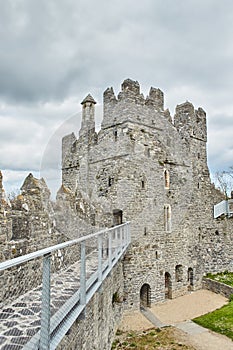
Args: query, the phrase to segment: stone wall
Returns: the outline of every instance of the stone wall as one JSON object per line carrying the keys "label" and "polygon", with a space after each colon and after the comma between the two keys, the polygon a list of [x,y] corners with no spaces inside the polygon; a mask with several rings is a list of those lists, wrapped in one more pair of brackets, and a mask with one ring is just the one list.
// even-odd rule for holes
{"label": "stone wall", "polygon": [[[121,287],[124,278],[124,288],[122,292],[125,308],[139,308],[141,301],[140,292],[149,288],[151,303],[179,296],[190,290],[201,288],[203,275],[208,272],[233,271],[232,250],[233,218],[213,219],[213,206],[222,200],[223,196],[211,183],[207,162],[206,143],[207,139],[206,122],[206,114],[202,108],[195,108],[189,101],[177,106],[174,118],[172,118],[168,109],[164,109],[164,94],[160,89],[151,87],[147,98],[142,94],[138,82],[127,79],[122,83],[121,90],[117,96],[111,87],[104,92],[104,113],[100,131],[96,134],[94,115],[95,100],[89,95],[83,101],[82,127],[78,138],[73,134],[64,137],[62,149],[62,185],[57,195],[56,202],[52,203],[49,198],[49,191],[43,180],[36,179],[30,174],[26,179],[22,187],[22,192],[12,203],[12,208],[3,199],[2,177],[0,175],[0,241],[2,252],[2,260],[26,253],[98,230],[104,227],[110,227],[122,221],[131,221],[132,243],[122,263],[123,268],[114,282]],[[108,319],[108,323],[114,322],[115,312],[119,306],[115,305],[115,309],[110,308],[110,295],[114,293],[109,279],[104,282],[110,293],[106,300],[107,309],[104,306],[105,290],[97,294],[90,305],[90,311],[88,315],[96,320],[93,325],[99,324],[99,316]],[[7,276],[7,283],[2,282],[4,286],[15,283],[9,290],[13,293],[20,288],[20,274],[13,270],[12,276]],[[60,268],[72,262],[79,252],[65,254]],[[80,320],[78,334],[85,334],[89,316],[85,320]],[[84,337],[82,344],[68,335],[69,342],[75,346],[87,347]],[[94,331],[97,343],[98,334],[102,336],[102,327]],[[32,266],[24,271],[30,276]],[[109,319],[105,313],[110,309]],[[104,344],[108,343],[104,335]]]}
{"label": "stone wall", "polygon": [[[57,195],[56,203],[52,203],[50,199],[50,192],[44,180],[35,178],[32,174],[29,174],[22,185],[21,194],[16,196],[11,202],[7,201],[5,197],[2,185],[2,176],[0,176],[0,193],[1,197],[0,206],[0,257],[1,261],[8,260],[14,258],[88,234],[97,231],[85,218],[84,212],[88,211],[86,203],[84,199],[80,198],[78,207],[76,204],[75,196],[67,189],[62,185]],[[42,259],[37,259],[6,270],[1,273],[0,287],[0,301],[6,303],[25,293],[29,290],[38,286],[41,282]],[[56,252],[52,257],[52,271],[62,270],[79,259],[80,253],[80,246],[75,245],[67,249],[59,250],[59,256]]]}
{"label": "stone wall", "polygon": [[218,294],[220,294],[227,298],[230,298],[231,295],[233,295],[233,287],[227,285],[217,281],[207,278],[203,278],[202,285],[203,289],[206,289]]}
{"label": "stone wall", "polygon": [[[233,269],[231,243],[233,228],[233,220],[229,219],[217,220],[213,219],[213,205],[222,199],[221,193],[217,191],[211,183],[207,163],[206,143],[207,139],[206,122],[206,112],[201,108],[195,108],[189,101],[177,106],[173,122],[169,110],[164,110],[164,96],[162,90],[152,87],[147,98],[142,94],[138,82],[127,79],[122,83],[120,93],[116,95],[111,87],[104,92],[104,111],[101,130],[95,135],[94,123],[86,122],[83,116],[82,128],[85,132],[70,145],[70,151],[66,146],[66,153],[63,157],[63,183],[76,197],[77,205],[80,200],[76,194],[80,192],[91,210],[86,210],[86,221],[91,216],[95,216],[95,222],[104,226],[112,226],[118,220],[131,221],[132,245],[126,256],[124,263],[125,295],[127,307],[138,308],[140,304],[140,290],[144,284],[150,285],[152,302],[163,300],[166,296],[175,297],[191,289],[201,288],[202,276],[209,271],[215,272]],[[182,272],[181,276],[177,278],[177,269],[179,265]],[[94,99],[89,107],[94,110]],[[72,163],[80,166],[73,169]],[[84,111],[82,115],[89,120]],[[120,213],[117,220],[115,213]],[[170,288],[167,293],[168,283]]]}
{"label": "stone wall", "polygon": [[78,349],[87,350],[93,349],[94,350],[110,350],[112,342],[113,342],[117,328],[122,316],[123,310],[123,288],[124,284],[122,263],[120,260],[113,269],[108,277],[104,281],[99,291],[97,291],[86,307],[85,311],[75,322],[56,349],[61,350],[74,350]]}

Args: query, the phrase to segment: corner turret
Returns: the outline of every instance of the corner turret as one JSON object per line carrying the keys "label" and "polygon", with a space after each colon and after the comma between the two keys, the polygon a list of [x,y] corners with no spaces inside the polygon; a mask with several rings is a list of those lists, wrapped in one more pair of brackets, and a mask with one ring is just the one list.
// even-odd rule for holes
{"label": "corner turret", "polygon": [[82,119],[81,128],[79,132],[79,136],[82,136],[91,132],[95,132],[95,106],[96,102],[93,97],[89,94],[88,94],[85,99],[81,102],[82,108]]}

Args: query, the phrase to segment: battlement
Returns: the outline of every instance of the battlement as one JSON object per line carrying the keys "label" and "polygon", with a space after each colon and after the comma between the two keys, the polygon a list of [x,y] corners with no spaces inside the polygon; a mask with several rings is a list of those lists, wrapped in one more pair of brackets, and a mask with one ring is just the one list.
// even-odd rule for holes
{"label": "battlement", "polygon": [[192,103],[188,101],[187,101],[184,103],[180,104],[176,106],[176,117],[179,118],[186,118],[193,114],[194,114],[194,107]]}
{"label": "battlement", "polygon": [[158,88],[151,87],[150,90],[149,95],[146,100],[146,104],[155,106],[155,107],[163,110],[164,108],[164,93]]}
{"label": "battlement", "polygon": [[140,93],[140,86],[138,82],[139,81],[134,81],[130,79],[126,79],[126,81],[125,79],[121,86],[123,94],[124,93],[131,93],[129,94],[139,95]]}
{"label": "battlement", "polygon": [[125,110],[127,110],[127,118],[129,118],[132,113],[132,117],[139,113],[138,108],[140,108],[140,114],[143,115],[147,113],[148,109],[156,111],[160,110],[164,111],[164,95],[162,91],[158,88],[151,87],[149,92],[149,96],[145,99],[143,95],[140,91],[140,84],[136,81],[129,79],[125,79],[121,85],[121,90],[117,96],[117,98],[112,87],[105,90],[103,97],[103,104],[104,113],[102,125],[103,128],[108,127],[115,124],[117,121],[121,122],[124,117]]}
{"label": "battlement", "polygon": [[117,102],[116,96],[115,96],[113,88],[111,87],[112,88],[107,88],[104,92],[103,94],[104,102]]}
{"label": "battlement", "polygon": [[174,120],[174,125],[180,133],[182,137],[186,138],[186,140],[188,136],[194,137],[206,141],[207,137],[206,132],[207,134],[206,127],[206,115],[205,111],[201,108],[200,107],[196,111],[193,105],[193,104],[188,101],[184,103],[179,105],[177,105]]}

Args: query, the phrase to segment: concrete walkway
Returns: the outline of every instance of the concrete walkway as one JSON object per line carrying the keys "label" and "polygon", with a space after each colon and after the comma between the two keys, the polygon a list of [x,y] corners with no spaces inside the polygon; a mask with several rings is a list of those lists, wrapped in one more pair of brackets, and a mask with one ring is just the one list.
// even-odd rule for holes
{"label": "concrete walkway", "polygon": [[150,310],[151,309],[147,308],[141,307],[140,310],[142,314],[146,317],[148,321],[152,323],[155,327],[160,328],[167,326],[159,320]]}

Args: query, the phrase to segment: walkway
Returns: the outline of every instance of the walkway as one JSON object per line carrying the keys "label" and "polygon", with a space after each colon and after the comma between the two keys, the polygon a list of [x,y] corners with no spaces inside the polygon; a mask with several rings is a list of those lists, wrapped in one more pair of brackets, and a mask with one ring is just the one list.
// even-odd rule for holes
{"label": "walkway", "polygon": [[[197,325],[190,320],[196,317],[219,308],[227,303],[227,299],[219,295],[206,290],[199,290],[178,298],[154,305],[149,310],[156,318],[149,317],[150,321],[137,311],[127,313],[124,318],[120,327],[123,330],[138,330],[147,329],[153,326],[158,326],[161,324],[166,325],[172,325],[181,331],[186,341],[192,345],[198,350],[233,350],[233,342],[228,338],[222,335],[213,332]],[[160,324],[156,324],[156,319]]]}
{"label": "walkway", "polygon": [[[21,350],[33,335],[37,333],[40,329],[41,301],[41,286],[32,290],[19,297],[11,303],[0,309],[0,350]],[[70,266],[65,270],[52,276],[51,287],[51,312],[53,316],[65,302],[67,300],[77,291],[80,285],[79,275],[80,267],[80,262],[78,261]],[[98,262],[95,252],[87,258],[87,276],[90,276],[96,269]]]}

